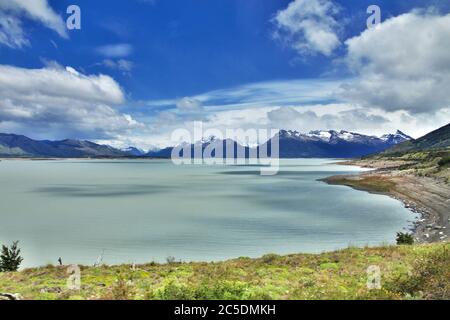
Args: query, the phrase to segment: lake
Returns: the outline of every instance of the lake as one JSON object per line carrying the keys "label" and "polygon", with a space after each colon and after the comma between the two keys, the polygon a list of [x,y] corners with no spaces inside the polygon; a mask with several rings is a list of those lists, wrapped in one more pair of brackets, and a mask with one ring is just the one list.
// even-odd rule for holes
{"label": "lake", "polygon": [[0,243],[6,244],[19,239],[24,259],[23,266],[35,266],[49,263],[56,264],[58,257],[62,257],[64,264],[93,264],[98,260],[108,264],[129,263],[164,262],[169,255],[184,261],[202,261],[221,260],[243,256],[256,257],[269,253],[285,254],[303,252],[313,253],[344,248],[350,245],[360,246],[393,243],[397,232],[409,227],[416,216],[397,201],[386,196],[366,193],[343,186],[332,186],[316,180],[327,176],[362,171],[360,168],[336,165],[329,159],[282,160],[279,175],[262,177],[257,166],[176,166],[167,160],[80,160],[36,161],[4,160],[0,162]]}

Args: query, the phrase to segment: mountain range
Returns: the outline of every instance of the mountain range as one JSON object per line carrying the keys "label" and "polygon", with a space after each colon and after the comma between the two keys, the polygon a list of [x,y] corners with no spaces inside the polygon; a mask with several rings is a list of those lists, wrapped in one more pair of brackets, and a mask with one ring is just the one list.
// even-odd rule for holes
{"label": "mountain range", "polygon": [[0,134],[0,156],[9,157],[45,157],[68,158],[99,157],[120,157],[128,155],[128,153],[106,145],[101,145],[88,141],[74,140],[68,139],[60,141],[54,141],[44,140],[40,141],[34,140],[22,135],[8,134]]}
{"label": "mountain range", "polygon": [[[269,156],[271,152],[272,139],[279,138],[279,152],[280,158],[314,158],[318,157],[329,158],[354,158],[376,153],[383,151],[395,145],[413,139],[399,130],[394,134],[387,134],[380,137],[371,136],[345,131],[312,131],[306,134],[295,131],[285,130],[280,130],[276,137],[273,138],[261,146],[257,147],[258,151],[262,148],[267,148]],[[225,146],[228,142],[211,138],[191,145],[191,154],[194,154],[194,148],[201,148],[202,151],[207,148],[211,149],[223,147],[223,154],[225,154]],[[169,147],[164,149],[149,152],[145,156],[159,158],[167,158],[171,156],[173,147]],[[240,145],[233,141],[228,141],[229,145],[233,145],[235,150],[239,147],[243,149],[247,158],[251,151],[249,147]]]}
{"label": "mountain range", "polygon": [[[280,158],[295,158],[302,157],[311,158],[315,157],[334,158],[350,158],[359,157],[383,151],[403,142],[412,141],[412,138],[398,130],[395,134],[389,134],[379,137],[371,136],[345,131],[312,131],[306,134],[295,131],[280,130],[277,136],[279,138]],[[0,156],[7,157],[45,157],[68,158],[105,157],[137,157],[170,158],[173,147],[152,151],[146,153],[138,148],[130,147],[122,150],[88,141],[66,139],[60,141],[34,140],[22,135],[8,134],[0,134]],[[226,145],[233,145],[235,151],[239,148],[243,149],[247,158],[251,151],[250,147],[242,146],[231,140],[219,140],[211,138],[197,142],[190,146],[192,153],[197,148],[203,151],[207,148],[211,149],[223,147],[224,154]],[[263,147],[267,147],[270,155],[271,139],[263,145],[255,148],[259,150]],[[212,156],[216,156],[213,151]]]}
{"label": "mountain range", "polygon": [[[303,134],[296,131],[290,131],[282,130],[278,133],[280,148],[280,158],[294,158],[303,157],[308,158],[312,157],[333,158],[355,158],[383,151],[395,145],[413,139],[399,130],[394,134],[387,134],[380,137],[371,136],[345,131],[312,131],[306,134]],[[270,151],[270,144],[268,148]]]}

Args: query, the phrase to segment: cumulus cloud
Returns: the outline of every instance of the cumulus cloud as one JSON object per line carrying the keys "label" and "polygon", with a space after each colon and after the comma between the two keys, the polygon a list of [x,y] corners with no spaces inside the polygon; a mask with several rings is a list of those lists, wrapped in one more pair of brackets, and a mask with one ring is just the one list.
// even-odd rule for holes
{"label": "cumulus cloud", "polygon": [[303,111],[292,108],[279,108],[268,112],[267,116],[272,126],[277,127],[305,132],[321,129],[328,130],[339,130],[343,129],[347,130],[371,132],[376,129],[384,126],[390,122],[386,117],[379,115],[357,108],[335,112],[334,113],[331,105],[329,112],[321,115],[311,110]]}
{"label": "cumulus cloud", "polygon": [[335,49],[339,47],[341,43],[338,35],[339,25],[335,18],[339,11],[339,7],[330,0],[295,0],[289,4],[287,8],[279,11],[273,19],[276,29],[274,34],[275,38],[282,40],[302,55],[307,54],[315,54],[319,53],[329,57]]}
{"label": "cumulus cloud", "polygon": [[124,102],[124,94],[118,83],[108,76],[102,75],[84,75],[69,67],[64,69],[55,64],[53,66],[40,69],[29,69],[0,65],[0,129],[12,128],[22,133],[30,133],[35,136],[42,132],[57,138],[72,136],[88,138],[110,137],[127,130],[143,126],[129,115],[120,113],[113,107]]}
{"label": "cumulus cloud", "polygon": [[433,112],[450,106],[450,93],[449,89],[450,77],[450,14],[442,16],[425,12],[414,11],[387,20],[375,28],[367,30],[360,35],[346,41],[348,52],[345,60],[358,77],[357,81],[345,84],[342,88],[342,97],[366,107],[377,107],[388,111],[407,110],[411,113],[418,113]]}
{"label": "cumulus cloud", "polygon": [[225,111],[217,112],[208,116],[207,126],[223,128],[273,128],[295,130],[302,132],[308,132],[312,130],[346,130],[371,135],[380,136],[387,133],[394,133],[397,129],[417,138],[441,126],[448,124],[450,113],[450,108],[444,109],[432,114],[419,114],[411,115],[405,111],[388,112],[380,109],[370,108],[363,108],[356,105],[351,105],[344,103],[331,103],[333,104],[310,105],[277,107],[253,108],[236,111]]}
{"label": "cumulus cloud", "polygon": [[108,45],[97,47],[95,50],[97,53],[105,57],[110,58],[121,58],[129,56],[133,52],[133,48],[134,47],[129,44],[110,44],[112,45]]}
{"label": "cumulus cloud", "polygon": [[30,44],[22,27],[20,19],[23,16],[40,23],[58,33],[61,37],[66,38],[68,37],[64,22],[60,16],[50,7],[47,0],[35,0],[31,1],[27,0],[2,0],[0,3],[0,43],[12,48],[21,48]]}
{"label": "cumulus cloud", "polygon": [[432,114],[418,114],[412,115],[405,111],[390,112],[374,108],[366,108],[346,103],[327,103],[323,104],[311,104],[284,106],[268,106],[260,107],[256,106],[227,110],[222,106],[217,108],[210,105],[200,114],[188,114],[189,117],[169,110],[158,113],[149,126],[153,131],[147,131],[147,141],[142,147],[149,145],[164,147],[177,143],[170,140],[171,131],[181,128],[192,131],[194,121],[202,121],[204,130],[211,129],[217,129],[224,133],[229,129],[286,129],[307,132],[314,130],[345,130],[370,135],[380,136],[387,133],[393,133],[399,130],[417,138],[447,123],[450,115],[450,108],[444,109]]}

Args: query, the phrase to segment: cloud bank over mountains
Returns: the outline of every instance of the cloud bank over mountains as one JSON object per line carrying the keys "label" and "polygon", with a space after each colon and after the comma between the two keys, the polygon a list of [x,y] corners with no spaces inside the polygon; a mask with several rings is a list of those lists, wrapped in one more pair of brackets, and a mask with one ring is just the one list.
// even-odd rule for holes
{"label": "cloud bank over mountains", "polygon": [[124,93],[119,84],[109,76],[103,75],[83,75],[72,68],[50,67],[39,69],[29,69],[0,65],[0,130],[5,131],[26,133],[27,132],[34,132],[34,136],[51,132],[55,134],[69,132],[85,138],[94,138],[111,137],[125,131],[143,126],[129,115],[119,113],[114,107],[125,101]]}

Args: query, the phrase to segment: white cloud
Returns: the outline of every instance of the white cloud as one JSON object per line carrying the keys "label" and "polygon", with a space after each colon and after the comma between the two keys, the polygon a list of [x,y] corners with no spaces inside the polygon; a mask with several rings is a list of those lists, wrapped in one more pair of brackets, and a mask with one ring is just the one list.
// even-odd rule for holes
{"label": "white cloud", "polygon": [[375,28],[367,30],[360,35],[346,41],[348,52],[346,60],[351,69],[356,73],[358,79],[343,86],[342,94],[344,98],[367,107],[377,107],[388,111],[407,110],[411,113],[420,113],[433,112],[450,106],[450,93],[449,89],[450,77],[450,14],[442,16],[436,14],[414,11],[387,20]]}
{"label": "white cloud", "polygon": [[[214,128],[224,131],[228,129],[249,129],[268,128],[289,129],[305,132],[321,129],[326,130],[347,130],[370,135],[381,135],[394,132],[399,129],[412,136],[417,138],[447,123],[450,115],[450,108],[424,114],[411,114],[404,110],[392,111],[369,107],[363,107],[356,103],[352,103],[336,100],[336,91],[343,81],[324,79],[314,80],[294,80],[252,83],[230,88],[211,91],[196,95],[189,98],[200,103],[203,107],[202,113],[183,113],[176,109],[167,109],[156,114],[156,116],[148,120],[148,126],[153,130],[145,132],[146,142],[140,147],[157,146],[163,147],[173,144],[170,140],[171,131],[180,128],[191,130],[193,125],[193,121],[203,121],[205,129]],[[147,107],[169,107],[177,104],[178,100],[147,101]]]}
{"label": "white cloud", "polygon": [[110,137],[122,132],[143,126],[129,115],[119,113],[113,106],[124,102],[124,93],[118,84],[109,76],[101,75],[84,75],[69,67],[64,69],[57,66],[40,69],[26,69],[10,66],[0,65],[0,131],[13,128],[17,132],[36,136],[43,133],[48,137],[59,138],[65,138],[71,136],[89,138]]}
{"label": "white cloud", "polygon": [[24,16],[32,20],[39,22],[58,33],[61,37],[66,38],[68,37],[64,22],[60,16],[54,12],[46,0],[2,0],[0,3],[0,43],[12,48],[21,48],[30,44],[22,27],[20,19]]}
{"label": "white cloud", "polygon": [[335,105],[336,110],[333,110],[333,105],[328,105],[329,109],[327,113],[319,114],[312,107],[305,111],[298,108],[280,108],[270,111],[267,115],[272,126],[304,132],[308,132],[314,130],[339,130],[343,129],[351,131],[355,131],[364,132],[372,134],[379,129],[383,128],[382,134],[386,133],[384,126],[390,122],[385,116],[375,114],[371,111],[355,107],[349,110],[343,110],[339,111],[339,106]]}
{"label": "white cloud", "polygon": [[30,44],[22,28],[21,20],[14,16],[5,14],[0,11],[0,44],[3,44],[9,47],[14,49],[21,48]]}
{"label": "white cloud", "polygon": [[[335,100],[335,92],[339,90],[342,82],[332,79],[310,79],[306,80],[285,80],[251,83],[233,87],[211,91],[192,96],[189,99],[196,101],[202,105],[204,109],[217,111],[224,110],[250,108],[254,107],[259,108],[267,106],[293,105],[319,103],[326,101]],[[145,102],[147,105],[153,107],[164,107],[175,105],[181,101],[176,99],[166,99],[164,100],[154,100]]]}
{"label": "white cloud", "polygon": [[[343,79],[310,79],[253,83],[207,92],[182,99],[170,99],[147,102],[146,106],[166,109],[148,121],[150,129],[132,141],[146,145],[166,146],[171,144],[170,137],[172,130],[180,128],[192,128],[193,120],[203,120],[204,128],[230,129],[271,128],[293,129],[304,132],[320,129],[348,130],[371,135],[381,135],[399,129],[416,138],[448,123],[450,116],[450,93],[448,86],[450,79],[450,15],[444,16],[415,11],[388,20],[376,28],[365,31],[361,35],[345,41],[348,51],[344,60],[355,74],[353,78]],[[330,56],[340,44],[335,17],[339,10],[330,1],[320,0],[304,1],[298,0],[291,3],[287,9],[280,11],[274,19],[277,28],[277,36],[293,47],[301,54],[314,54],[319,53]],[[202,113],[181,111],[194,109],[198,106],[202,107]]]}
{"label": "white cloud", "polygon": [[448,123],[450,108],[431,114],[410,115],[405,111],[388,112],[380,109],[363,108],[358,106],[344,103],[331,103],[333,104],[310,105],[256,108],[251,108],[239,110],[223,111],[212,113],[207,117],[207,127],[232,128],[272,128],[296,130],[302,132],[308,132],[312,130],[345,130],[357,132],[369,135],[381,135],[399,130],[417,138]]}
{"label": "white cloud", "polygon": [[198,100],[194,98],[185,97],[179,100],[178,100],[176,105],[178,110],[182,112],[197,112],[202,111],[202,106],[199,100]]}
{"label": "white cloud", "polygon": [[295,0],[289,4],[287,8],[278,12],[274,18],[273,21],[277,29],[274,34],[275,38],[280,39],[284,41],[302,55],[307,54],[315,54],[319,53],[329,57],[335,49],[339,47],[341,43],[338,36],[339,25],[335,18],[339,10],[338,6],[329,0]]}
{"label": "white cloud", "polygon": [[112,59],[105,59],[99,64],[111,69],[120,71],[125,75],[130,75],[130,74],[134,67],[134,63],[131,61],[123,59],[114,60]]}
{"label": "white cloud", "polygon": [[419,115],[411,115],[404,111],[388,112],[378,109],[371,109],[345,104],[326,104],[322,105],[312,105],[275,107],[247,108],[238,110],[220,111],[210,111],[201,118],[187,120],[173,112],[167,111],[161,112],[149,125],[152,129],[145,132],[140,136],[127,137],[124,141],[134,141],[137,146],[146,149],[156,146],[165,147],[178,143],[170,140],[173,130],[182,128],[192,132],[194,120],[202,120],[204,131],[213,128],[225,133],[227,129],[240,129],[244,130],[264,128],[273,129],[287,129],[308,132],[314,130],[346,130],[364,134],[380,136],[387,133],[393,133],[400,130],[416,138],[446,124],[450,115],[450,108],[442,110],[435,114]]}
{"label": "white cloud", "polygon": [[112,45],[108,45],[97,47],[95,51],[99,54],[108,58],[121,58],[129,56],[133,51],[133,47],[129,44],[110,44]]}

